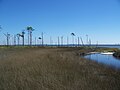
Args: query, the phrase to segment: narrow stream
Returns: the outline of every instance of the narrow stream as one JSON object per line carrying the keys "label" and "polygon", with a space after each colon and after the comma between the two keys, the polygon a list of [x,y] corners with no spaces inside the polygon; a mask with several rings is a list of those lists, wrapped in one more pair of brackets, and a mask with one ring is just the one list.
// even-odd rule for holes
{"label": "narrow stream", "polygon": [[96,61],[96,62],[104,64],[115,69],[120,69],[120,59],[118,59],[114,57],[112,56],[114,55],[109,55],[95,54],[89,54],[91,55],[87,55],[83,57],[86,58],[90,60]]}

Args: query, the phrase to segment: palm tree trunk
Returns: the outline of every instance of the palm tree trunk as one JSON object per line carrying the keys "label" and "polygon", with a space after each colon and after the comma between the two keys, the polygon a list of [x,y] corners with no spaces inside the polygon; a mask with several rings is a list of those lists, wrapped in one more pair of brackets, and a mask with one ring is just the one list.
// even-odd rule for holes
{"label": "palm tree trunk", "polygon": [[22,38],[23,38],[23,47],[24,45],[24,34]]}
{"label": "palm tree trunk", "polygon": [[61,46],[63,46],[63,35],[61,38]]}
{"label": "palm tree trunk", "polygon": [[58,37],[58,48],[60,44],[59,36]]}
{"label": "palm tree trunk", "polygon": [[83,47],[84,45],[84,41],[83,43],[82,37],[80,37],[82,44]]}
{"label": "palm tree trunk", "polygon": [[32,44],[32,31],[30,31],[30,47]]}
{"label": "palm tree trunk", "polygon": [[36,36],[35,38],[35,47],[36,45]]}
{"label": "palm tree trunk", "polygon": [[30,33],[28,29],[28,31],[28,46],[29,44],[29,39]]}
{"label": "palm tree trunk", "polygon": [[9,46],[9,37],[7,35],[7,46]]}
{"label": "palm tree trunk", "polygon": [[79,48],[80,41],[79,40],[79,36],[78,38],[78,46]]}
{"label": "palm tree trunk", "polygon": [[72,36],[72,42],[74,48],[74,36]]}
{"label": "palm tree trunk", "polygon": [[42,47],[44,45],[44,41],[43,32],[42,33]]}
{"label": "palm tree trunk", "polygon": [[18,35],[18,47],[19,45],[20,37]]}
{"label": "palm tree trunk", "polygon": [[69,38],[67,36],[67,48],[69,45]]}
{"label": "palm tree trunk", "polygon": [[52,46],[52,37],[50,37],[50,46]]}
{"label": "palm tree trunk", "polygon": [[14,46],[16,46],[16,35],[14,35]]}

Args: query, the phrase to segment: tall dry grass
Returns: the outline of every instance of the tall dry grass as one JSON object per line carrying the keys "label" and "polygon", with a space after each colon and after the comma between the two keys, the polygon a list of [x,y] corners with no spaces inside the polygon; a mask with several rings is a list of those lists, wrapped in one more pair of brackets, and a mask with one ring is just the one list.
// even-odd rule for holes
{"label": "tall dry grass", "polygon": [[67,48],[40,48],[27,48],[19,49],[11,48],[9,49],[0,49],[0,90],[119,90],[120,88],[120,75],[119,71],[115,71],[111,69],[102,66],[90,61],[88,61],[78,56],[76,56],[76,50]]}

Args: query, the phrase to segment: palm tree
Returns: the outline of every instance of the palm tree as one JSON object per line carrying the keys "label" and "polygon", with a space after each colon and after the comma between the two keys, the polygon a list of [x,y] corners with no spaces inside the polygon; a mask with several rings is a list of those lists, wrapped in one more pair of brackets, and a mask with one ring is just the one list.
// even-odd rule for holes
{"label": "palm tree", "polygon": [[79,36],[78,39],[78,48],[80,44]]}
{"label": "palm tree", "polygon": [[42,41],[42,46],[44,46],[44,42],[43,31],[41,34],[42,39],[41,37]]}
{"label": "palm tree", "polygon": [[67,35],[67,48],[69,45],[69,37]]}
{"label": "palm tree", "polygon": [[41,39],[43,38],[39,37],[38,39],[40,40],[40,45],[41,43]]}
{"label": "palm tree", "polygon": [[30,26],[27,27],[28,35],[28,45],[30,45],[31,47],[32,43],[32,31],[34,31],[34,29]]}
{"label": "palm tree", "polygon": [[2,29],[1,24],[0,26],[0,32]]}
{"label": "palm tree", "polygon": [[63,39],[64,39],[62,35],[61,37],[61,46],[63,46]]}
{"label": "palm tree", "polygon": [[9,46],[9,44],[10,34],[8,33],[3,35],[7,36],[6,37],[7,41],[7,46]]}
{"label": "palm tree", "polygon": [[50,46],[52,46],[53,42],[51,35],[50,38]]}
{"label": "palm tree", "polygon": [[60,44],[59,36],[58,37],[58,48]]}
{"label": "palm tree", "polygon": [[36,36],[35,39],[35,44],[34,44],[36,47]]}
{"label": "palm tree", "polygon": [[17,39],[18,42],[18,46],[19,45],[20,39],[20,34],[18,32],[17,37],[18,41]]}
{"label": "palm tree", "polygon": [[16,46],[16,35],[14,35],[14,46]]}
{"label": "palm tree", "polygon": [[82,45],[83,47],[84,45],[84,41],[83,43],[82,37],[80,37]]}
{"label": "palm tree", "polygon": [[23,30],[21,35],[20,35],[22,38],[22,44],[24,47],[24,36],[25,32]]}
{"label": "palm tree", "polygon": [[72,39],[73,47],[74,45],[74,38],[75,34],[73,33],[71,33]]}
{"label": "palm tree", "polygon": [[87,46],[89,42],[88,39],[88,35],[86,35],[86,46]]}
{"label": "palm tree", "polygon": [[91,39],[89,39],[89,44],[91,47]]}
{"label": "palm tree", "polygon": [[17,34],[18,40],[18,46],[19,44],[19,40],[21,36],[22,38],[22,44],[24,47],[24,36],[25,32],[23,31],[22,30],[22,34]]}

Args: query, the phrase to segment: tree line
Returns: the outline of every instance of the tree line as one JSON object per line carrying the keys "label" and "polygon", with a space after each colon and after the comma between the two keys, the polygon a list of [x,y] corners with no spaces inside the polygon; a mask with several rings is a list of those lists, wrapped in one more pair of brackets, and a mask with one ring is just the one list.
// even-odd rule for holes
{"label": "tree line", "polygon": [[[34,30],[35,32],[35,30],[32,26],[28,26],[24,29],[26,30],[23,30],[21,33],[17,33],[15,36],[14,34],[14,43],[15,47],[17,44],[17,46],[22,45],[22,46],[26,45],[30,46],[34,45],[32,44],[33,42],[32,38],[33,40],[33,35],[32,34]],[[78,46],[82,45],[83,47],[85,45],[83,41],[82,37],[77,37],[77,39],[73,38],[76,36],[75,33],[71,32],[73,33],[70,33],[72,40],[71,39],[72,43],[71,46]],[[59,37],[59,35],[57,41],[56,45],[59,46],[64,46],[64,37],[63,36]],[[6,38],[6,43],[8,47],[10,44],[10,39],[11,35],[7,32],[8,33],[4,33],[4,35]],[[42,46],[46,45],[44,44],[44,40],[43,31],[41,34],[41,37],[38,37],[37,40],[38,38],[40,42],[41,40],[41,46]],[[89,39],[88,41],[88,35],[86,35],[87,39],[86,46],[87,44],[90,45],[91,44],[91,40]],[[28,35],[27,36],[27,42],[29,43],[25,44],[25,35],[26,31]],[[67,46],[71,45],[69,43],[69,37],[67,37],[66,41],[67,39]],[[51,36],[50,39],[50,44],[51,46],[53,42]],[[20,39],[22,39],[22,44],[20,44]],[[2,29],[1,24],[0,26],[0,32]],[[35,38],[35,43],[36,43],[36,36]],[[76,41],[77,42],[74,41],[75,39]]]}

